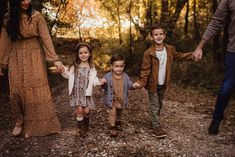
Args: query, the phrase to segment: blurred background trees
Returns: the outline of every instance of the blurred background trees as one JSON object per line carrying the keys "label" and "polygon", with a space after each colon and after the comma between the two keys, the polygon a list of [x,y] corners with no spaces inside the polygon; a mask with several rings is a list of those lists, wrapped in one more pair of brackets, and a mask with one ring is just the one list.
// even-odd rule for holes
{"label": "blurred background trees", "polygon": [[[94,61],[100,69],[106,69],[108,66],[108,56],[116,52],[123,53],[127,59],[127,70],[131,73],[138,74],[144,50],[151,45],[151,39],[149,35],[149,31],[152,24],[156,23],[160,23],[166,27],[167,33],[167,37],[166,42],[175,46],[178,51],[193,51],[200,40],[202,35],[210,21],[213,14],[219,4],[219,0],[31,0],[35,9],[41,12],[45,15],[51,33],[58,42],[55,43],[59,51],[62,50],[61,46],[65,46],[64,42],[73,40],[72,44],[67,44],[67,47],[73,47],[77,41],[85,41],[91,43],[95,50]],[[223,58],[227,40],[227,23],[225,26],[209,45],[204,49],[204,59],[198,64],[194,63],[184,64],[179,63],[174,67],[178,73],[173,73],[173,77],[177,80],[180,76],[183,77],[182,82],[205,85],[206,84],[215,84],[219,82],[216,76],[223,68]],[[198,80],[208,80],[205,84]],[[62,44],[58,39],[63,40]],[[199,79],[193,79],[194,76]],[[5,10],[1,9],[2,13]]]}

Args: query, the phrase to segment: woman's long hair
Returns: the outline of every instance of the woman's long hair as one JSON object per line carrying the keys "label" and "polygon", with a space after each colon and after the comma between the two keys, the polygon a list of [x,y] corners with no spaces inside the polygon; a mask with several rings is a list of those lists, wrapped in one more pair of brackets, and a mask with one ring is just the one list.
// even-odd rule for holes
{"label": "woman's long hair", "polygon": [[4,22],[3,18],[4,20],[4,16],[7,11],[7,0],[0,0],[0,33],[1,35],[1,30]]}
{"label": "woman's long hair", "polygon": [[[9,20],[7,24],[7,32],[10,37],[11,41],[17,41],[18,37],[21,36],[19,28],[20,24],[21,12],[22,14],[21,5],[21,1],[23,0],[10,0],[9,3],[10,16]],[[28,15],[30,22],[32,18],[31,17],[33,10],[31,5],[30,4],[27,10],[26,9],[26,14]]]}

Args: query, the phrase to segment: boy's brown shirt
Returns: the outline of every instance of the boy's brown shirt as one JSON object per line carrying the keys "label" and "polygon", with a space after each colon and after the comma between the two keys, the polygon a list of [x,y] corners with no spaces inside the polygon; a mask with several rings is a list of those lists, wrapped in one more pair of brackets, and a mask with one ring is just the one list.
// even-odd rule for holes
{"label": "boy's brown shirt", "polygon": [[[144,87],[149,91],[155,93],[156,93],[156,90],[158,82],[158,81],[159,61],[156,56],[156,50],[154,46],[152,46],[144,52],[143,60],[142,62],[140,78],[137,82],[138,83],[142,86],[140,87]],[[166,44],[164,44],[164,45],[166,49],[167,55],[166,73],[165,84],[163,84],[167,87],[170,81],[171,67],[172,64],[174,60],[193,60],[192,53],[182,53],[176,52],[176,50],[174,46]]]}
{"label": "boy's brown shirt", "polygon": [[124,95],[123,81],[123,77],[120,79],[118,79],[113,76],[112,80],[113,80],[114,97],[113,104],[117,109],[121,109],[123,105]]}

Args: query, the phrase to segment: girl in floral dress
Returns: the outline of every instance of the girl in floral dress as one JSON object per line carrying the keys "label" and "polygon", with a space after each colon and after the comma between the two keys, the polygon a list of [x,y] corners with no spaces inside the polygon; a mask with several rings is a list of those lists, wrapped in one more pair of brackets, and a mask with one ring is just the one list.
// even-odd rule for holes
{"label": "girl in floral dress", "polygon": [[97,72],[95,68],[92,64],[92,50],[90,45],[86,43],[79,43],[76,47],[76,59],[75,63],[71,66],[69,68],[65,67],[63,73],[62,71],[62,76],[68,79],[68,84],[70,100],[70,105],[76,107],[76,111],[75,109],[77,123],[80,130],[80,136],[84,137],[88,134],[87,133],[89,127],[90,109],[94,108],[94,102],[92,98],[92,94],[93,86],[99,85],[103,84],[99,80],[97,76]]}

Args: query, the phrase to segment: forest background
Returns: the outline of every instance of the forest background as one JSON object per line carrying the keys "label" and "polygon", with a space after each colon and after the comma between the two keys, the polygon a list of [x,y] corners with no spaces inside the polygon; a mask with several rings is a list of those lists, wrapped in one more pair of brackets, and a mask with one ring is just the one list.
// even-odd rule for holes
{"label": "forest background", "polygon": [[[137,76],[139,75],[140,67],[144,50],[148,48],[152,42],[149,33],[151,25],[155,23],[160,23],[167,29],[167,37],[166,42],[175,46],[178,51],[186,52],[193,51],[199,41],[211,19],[214,12],[219,4],[219,0],[32,0],[31,2],[34,8],[44,14],[55,45],[56,51],[61,56],[62,60],[65,64],[69,64],[73,62],[74,48],[77,42],[83,41],[91,43],[94,50],[94,63],[99,70],[104,72],[109,70],[109,60],[111,55],[117,51],[125,55],[127,59],[126,66],[126,71],[130,74]],[[191,62],[178,63],[174,64],[172,76],[174,82],[181,85],[208,89],[216,92],[223,77],[224,64],[223,64],[225,48],[227,43],[227,22],[224,27],[220,32],[207,46],[204,50],[203,60],[199,63]],[[2,13],[7,10],[1,10]]]}
{"label": "forest background", "polygon": [[[210,157],[214,156],[235,157],[235,100],[234,94],[225,113],[225,118],[221,126],[219,135],[215,136],[208,135],[207,130],[214,107],[219,86],[223,78],[224,66],[224,54],[227,41],[227,31],[228,19],[216,37],[205,46],[203,58],[200,62],[174,62],[172,73],[172,85],[166,93],[161,120],[163,128],[168,132],[168,137],[164,139],[158,139],[152,135],[147,93],[145,89],[131,90],[129,94],[130,103],[123,115],[123,131],[119,132],[119,137],[115,139],[109,137],[108,127],[106,118],[107,112],[102,99],[102,92],[98,87],[94,91],[94,98],[97,109],[91,112],[90,130],[86,139],[79,138],[72,108],[68,105],[69,99],[67,88],[67,80],[62,78],[59,74],[51,73],[54,69],[52,63],[48,63],[49,82],[57,113],[63,129],[58,135],[31,138],[27,139],[23,137],[16,138],[12,137],[11,132],[14,126],[11,114],[11,107],[8,95],[9,91],[7,81],[7,69],[3,70],[6,75],[0,77],[0,156],[68,156],[91,156],[146,157],[165,157],[174,156]],[[101,77],[110,67],[109,61],[112,54],[118,52],[126,55],[126,72],[131,75],[133,81],[138,79],[143,53],[152,43],[149,33],[151,25],[155,23],[160,23],[166,27],[167,31],[166,43],[174,45],[179,52],[191,52],[195,49],[212,17],[213,13],[219,4],[219,0],[31,0],[33,7],[44,14],[57,53],[64,64],[70,64],[74,61],[75,45],[80,41],[92,43],[93,51],[93,61]],[[0,20],[7,10],[7,0],[0,0]]]}

